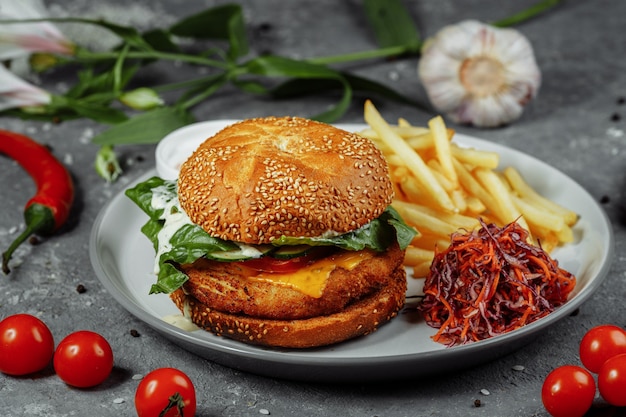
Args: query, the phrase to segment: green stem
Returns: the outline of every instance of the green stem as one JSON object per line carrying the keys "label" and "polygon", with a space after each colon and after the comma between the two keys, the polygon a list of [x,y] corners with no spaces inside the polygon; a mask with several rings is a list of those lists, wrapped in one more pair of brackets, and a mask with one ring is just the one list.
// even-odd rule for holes
{"label": "green stem", "polygon": [[55,220],[51,209],[48,207],[38,203],[33,203],[25,209],[24,216],[26,224],[26,228],[12,243],[6,251],[2,253],[2,270],[5,274],[9,274],[10,270],[8,264],[14,251],[18,248],[17,247],[33,234],[38,233],[49,233],[55,228]]}
{"label": "green stem", "polygon": [[[384,58],[408,54],[419,53],[424,42],[420,42],[417,46],[411,47],[406,45],[402,45],[352,53],[308,59],[307,61],[313,63],[323,65],[342,63],[377,58]],[[544,12],[560,3],[563,0],[543,0],[527,9],[508,17],[492,23],[493,26],[503,27],[516,25],[528,20]]]}
{"label": "green stem", "polygon": [[215,76],[213,82],[208,85],[202,92],[180,103],[180,107],[184,109],[190,108],[203,101],[208,97],[213,94],[227,82],[229,78],[227,74],[220,74]]}
{"label": "green stem", "polygon": [[152,87],[155,91],[160,92],[174,91],[175,90],[190,88],[211,82],[215,77],[215,75],[211,75],[184,81],[160,85]]}
{"label": "green stem", "polygon": [[[146,52],[142,51],[131,51],[125,54],[125,59],[158,59],[174,61],[178,61],[202,65],[210,66],[222,69],[227,69],[229,64],[221,61],[210,59],[195,55],[179,54],[151,51]],[[90,52],[82,49],[76,52],[76,60],[82,62],[87,62],[111,60],[117,60],[119,57],[119,52]]]}
{"label": "green stem", "polygon": [[41,224],[29,224],[25,230],[15,239],[6,251],[2,253],[2,270],[5,275],[10,273],[10,269],[8,265],[14,251],[28,238],[35,233],[41,228]]}
{"label": "green stem", "polygon": [[507,27],[516,25],[528,20],[540,14],[557,5],[562,0],[544,0],[526,9],[507,18],[502,19],[492,23],[493,26],[502,27]]}
{"label": "green stem", "polygon": [[353,53],[308,59],[307,62],[323,65],[333,64],[370,59],[383,58],[402,55],[406,53],[417,52],[421,46],[421,43],[417,48],[404,45],[382,48],[374,50],[362,51]]}

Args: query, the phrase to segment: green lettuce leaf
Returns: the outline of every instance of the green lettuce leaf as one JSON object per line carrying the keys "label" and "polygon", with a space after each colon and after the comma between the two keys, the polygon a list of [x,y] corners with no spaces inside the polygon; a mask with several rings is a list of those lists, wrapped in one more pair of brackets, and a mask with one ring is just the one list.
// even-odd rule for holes
{"label": "green lettuce leaf", "polygon": [[396,239],[403,250],[409,245],[416,233],[415,229],[407,225],[393,207],[389,206],[381,216],[357,230],[336,236],[328,237],[291,237],[283,236],[273,241],[272,244],[278,246],[307,244],[313,246],[336,246],[348,250],[357,250],[370,249],[378,251],[386,250]]}
{"label": "green lettuce leaf", "polygon": [[[221,252],[238,250],[239,246],[234,242],[212,237],[199,226],[190,223],[186,223],[173,233],[169,241],[169,249],[159,255],[159,270],[156,284],[152,286],[151,293],[170,293],[180,287],[188,278],[175,267],[179,264],[189,264],[206,255]],[[389,206],[381,216],[355,231],[335,236],[311,238],[281,237],[272,242],[274,246],[307,244],[317,246],[335,246],[348,250],[355,250],[371,249],[377,251],[383,251],[396,241],[404,250],[417,232],[405,223],[396,210]],[[157,192],[160,201],[164,201],[172,212],[181,211],[178,202],[176,181],[165,180],[158,177],[153,177],[128,189],[125,193],[138,207],[148,215],[149,219],[141,230],[151,241],[156,252],[160,251],[158,237],[164,226],[166,214],[164,207],[153,207],[154,196]]]}

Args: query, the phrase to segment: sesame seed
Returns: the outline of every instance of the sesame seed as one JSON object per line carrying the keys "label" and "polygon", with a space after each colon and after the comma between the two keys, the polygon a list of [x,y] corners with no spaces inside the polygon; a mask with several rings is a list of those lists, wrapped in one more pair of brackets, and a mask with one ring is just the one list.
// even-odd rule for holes
{"label": "sesame seed", "polygon": [[[293,117],[275,118],[270,117],[241,122],[226,128],[202,144],[181,168],[179,190],[181,206],[192,220],[213,236],[250,243],[265,243],[284,235],[297,235],[301,233],[316,236],[329,231],[347,232],[363,225],[373,217],[377,217],[390,204],[393,192],[384,160],[379,150],[368,140],[356,134],[343,132],[321,123]],[[292,134],[282,131],[286,127],[299,130]],[[333,166],[332,175],[327,174],[327,164]],[[355,198],[358,191],[364,198]]]}

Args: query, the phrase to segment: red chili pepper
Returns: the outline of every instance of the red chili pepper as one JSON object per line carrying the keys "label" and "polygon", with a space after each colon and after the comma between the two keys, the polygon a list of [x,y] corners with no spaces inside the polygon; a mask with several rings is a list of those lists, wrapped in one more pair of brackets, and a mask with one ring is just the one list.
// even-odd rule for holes
{"label": "red chili pepper", "polygon": [[53,155],[47,147],[38,143],[29,137],[9,131],[0,130],[0,151],[18,162],[32,177],[37,187],[37,193],[25,204],[24,215],[26,229],[16,238],[8,249],[2,253],[2,270],[7,275],[10,271],[8,264],[14,250],[32,234],[50,234],[63,225],[68,217],[74,197],[74,189],[71,176],[64,166]]}

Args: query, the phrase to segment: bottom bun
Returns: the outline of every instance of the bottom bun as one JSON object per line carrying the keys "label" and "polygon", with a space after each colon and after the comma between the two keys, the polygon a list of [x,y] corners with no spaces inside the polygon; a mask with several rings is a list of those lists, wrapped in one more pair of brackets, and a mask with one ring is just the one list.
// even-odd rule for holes
{"label": "bottom bun", "polygon": [[189,317],[194,324],[217,335],[256,345],[291,348],[309,348],[333,344],[371,333],[381,325],[394,318],[405,303],[406,283],[406,272],[402,266],[394,271],[387,286],[349,305],[341,312],[329,315],[297,320],[273,320],[220,312],[203,305],[194,297],[185,293],[181,288],[170,295],[177,307]]}

